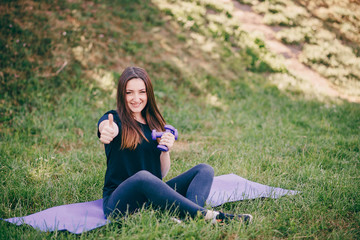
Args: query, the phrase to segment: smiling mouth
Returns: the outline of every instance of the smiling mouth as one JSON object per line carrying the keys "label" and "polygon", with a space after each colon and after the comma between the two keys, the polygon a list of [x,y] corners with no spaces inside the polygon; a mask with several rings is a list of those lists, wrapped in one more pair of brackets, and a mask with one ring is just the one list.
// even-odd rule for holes
{"label": "smiling mouth", "polygon": [[142,104],[141,103],[137,103],[133,104],[135,103],[130,104],[134,107],[138,107]]}

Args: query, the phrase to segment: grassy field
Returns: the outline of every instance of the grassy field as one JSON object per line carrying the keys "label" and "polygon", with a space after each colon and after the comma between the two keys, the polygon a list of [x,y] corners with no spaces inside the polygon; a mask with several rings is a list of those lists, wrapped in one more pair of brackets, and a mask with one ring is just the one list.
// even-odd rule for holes
{"label": "grassy field", "polygon": [[0,221],[0,239],[299,239],[360,239],[360,180],[359,176],[360,142],[360,105],[334,99],[319,100],[314,96],[296,89],[281,91],[267,80],[272,74],[288,72],[281,66],[281,58],[268,52],[262,40],[242,31],[233,20],[230,5],[209,1],[111,1],[101,0],[92,2],[72,1],[59,1],[55,4],[42,1],[6,1],[0,5],[0,47],[2,51],[0,65],[0,218],[7,218],[31,214],[58,205],[100,199],[106,165],[103,148],[96,136],[96,123],[104,112],[115,107],[114,90],[117,77],[125,66],[136,65],[146,68],[152,77],[159,106],[166,120],[179,130],[179,139],[172,153],[172,167],[166,180],[199,163],[208,163],[214,167],[216,175],[234,173],[250,180],[268,185],[301,191],[302,194],[275,199],[261,199],[226,204],[216,209],[237,213],[251,213],[254,217],[254,223],[246,227],[235,222],[222,226],[214,226],[200,219],[189,219],[182,224],[177,224],[170,220],[173,215],[150,209],[78,236],[65,232],[41,233],[27,226],[16,226]]}

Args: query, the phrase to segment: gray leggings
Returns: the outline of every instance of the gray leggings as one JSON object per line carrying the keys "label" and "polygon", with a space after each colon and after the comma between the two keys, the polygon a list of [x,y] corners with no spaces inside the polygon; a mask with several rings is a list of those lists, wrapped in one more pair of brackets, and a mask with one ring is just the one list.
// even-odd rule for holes
{"label": "gray leggings", "polygon": [[144,170],[138,172],[121,183],[112,193],[108,198],[104,199],[103,209],[106,216],[113,214],[120,214],[133,213],[144,205],[151,204],[155,207],[163,209],[173,210],[178,209],[181,218],[188,214],[192,217],[196,216],[198,212],[205,214],[207,209],[203,208],[210,191],[214,175],[214,171],[212,167],[206,164],[200,164],[165,183],[160,179],[149,172]]}

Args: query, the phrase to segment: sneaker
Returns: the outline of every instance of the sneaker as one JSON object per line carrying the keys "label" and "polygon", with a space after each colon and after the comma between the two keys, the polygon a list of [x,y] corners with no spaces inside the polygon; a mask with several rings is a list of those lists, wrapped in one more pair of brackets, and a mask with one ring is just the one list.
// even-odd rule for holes
{"label": "sneaker", "polygon": [[180,224],[183,222],[181,220],[174,217],[170,217],[172,218],[170,219],[176,223]]}
{"label": "sneaker", "polygon": [[239,222],[243,223],[248,224],[252,222],[253,216],[249,214],[243,214],[237,215],[229,214],[221,212],[218,213],[215,218],[217,223],[228,223],[233,220],[239,221]]}

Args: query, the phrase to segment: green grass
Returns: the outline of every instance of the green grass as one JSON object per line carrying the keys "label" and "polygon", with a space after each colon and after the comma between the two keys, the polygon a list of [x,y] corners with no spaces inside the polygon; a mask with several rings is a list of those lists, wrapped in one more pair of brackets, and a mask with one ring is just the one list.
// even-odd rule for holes
{"label": "green grass", "polygon": [[[166,180],[199,163],[208,163],[214,167],[216,175],[232,173],[263,184],[301,191],[301,194],[275,199],[259,199],[226,204],[216,209],[237,213],[250,213],[255,216],[254,223],[247,227],[234,222],[224,226],[213,226],[201,219],[189,219],[179,225],[170,220],[173,214],[149,209],[78,236],[65,232],[42,233],[27,226],[16,226],[0,221],[0,239],[238,239],[302,238],[319,239],[360,239],[359,188],[360,104],[327,100],[322,102],[307,98],[300,92],[282,92],[268,82],[267,76],[276,70],[260,55],[263,43],[244,34],[238,35],[254,45],[235,45],[241,49],[234,51],[232,45],[240,41],[235,33],[227,36],[224,32],[206,32],[200,23],[193,29],[185,22],[181,24],[175,18],[178,14],[147,1],[141,5],[136,1],[98,1],[94,4],[70,3],[64,2],[51,17],[43,12],[52,8],[46,1],[27,2],[37,11],[33,18],[29,15],[20,15],[26,7],[15,2],[2,5],[12,10],[1,21],[13,22],[17,32],[8,33],[7,25],[1,25],[1,36],[6,36],[8,48],[2,56],[10,67],[1,61],[0,94],[0,218],[7,218],[31,214],[58,205],[100,199],[106,164],[103,148],[96,136],[96,123],[104,112],[115,107],[115,100],[112,96],[111,83],[115,86],[115,79],[106,80],[100,70],[108,71],[116,77],[124,65],[143,65],[149,72],[154,83],[156,98],[167,122],[178,128],[180,138],[172,153],[172,168]],[[200,19],[196,14],[206,8],[231,20],[231,11],[225,6],[207,1],[198,1],[191,19]],[[202,49],[202,43],[189,42],[194,31],[215,46],[211,52]],[[30,47],[24,50],[15,44],[17,39],[29,39]],[[73,30],[67,19],[68,12],[81,25]],[[44,73],[56,73],[65,58],[69,63],[59,74],[43,77]],[[85,53],[84,61],[71,50],[80,45]],[[93,79],[95,73],[99,73],[101,81],[109,81],[110,88]],[[51,28],[46,37],[42,35],[42,28]],[[65,31],[69,34],[62,38],[57,37]],[[130,9],[125,13],[119,11],[124,7]],[[172,51],[166,50],[166,45],[172,46]],[[24,25],[28,20],[35,25]],[[64,21],[59,25],[51,24],[58,21]]]}

